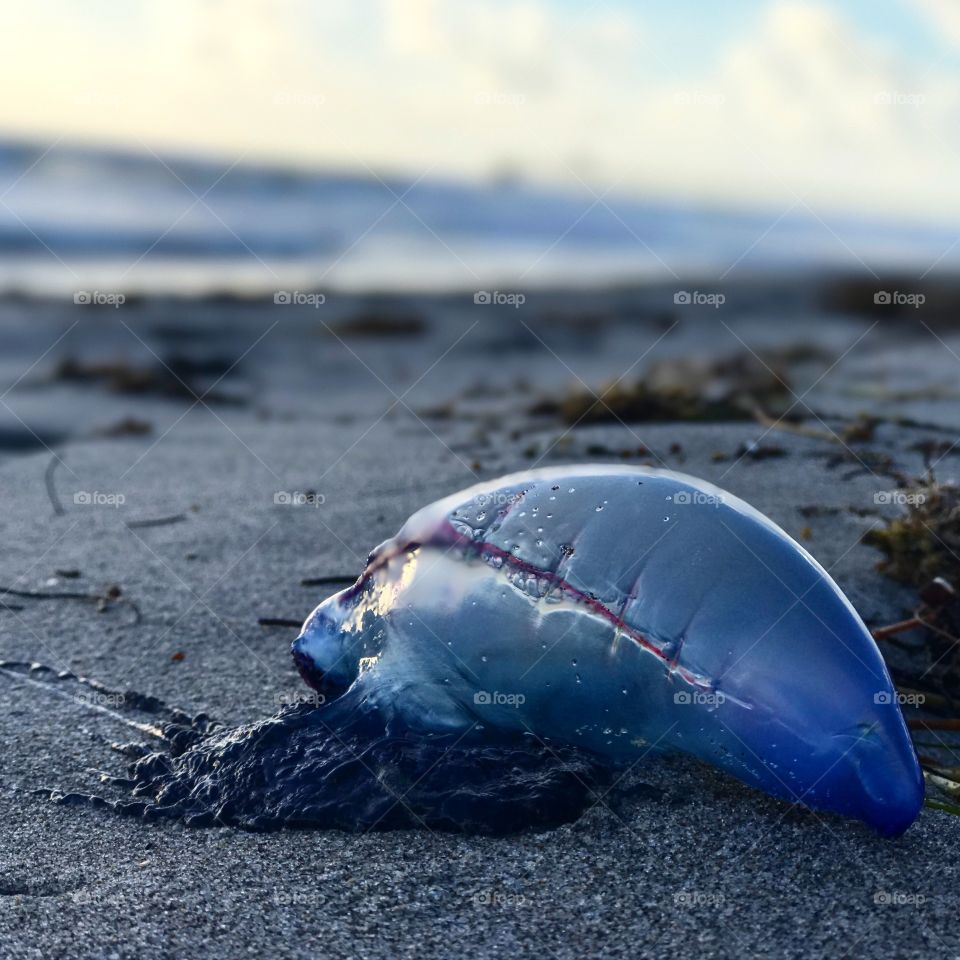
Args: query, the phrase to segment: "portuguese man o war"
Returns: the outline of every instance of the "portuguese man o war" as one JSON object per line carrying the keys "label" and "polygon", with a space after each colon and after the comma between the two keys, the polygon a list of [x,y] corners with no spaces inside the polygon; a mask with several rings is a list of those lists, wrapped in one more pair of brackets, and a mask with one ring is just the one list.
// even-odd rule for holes
{"label": "portuguese man o war", "polygon": [[309,618],[292,651],[306,682],[322,693],[350,697],[400,719],[407,729],[452,734],[479,724],[575,746],[614,761],[630,761],[651,753],[677,751],[693,755],[776,797],[863,820],[884,835],[899,835],[915,820],[924,799],[923,779],[888,671],[869,631],[839,588],[813,557],[758,511],[719,488],[682,474],[653,469],[603,466],[554,467],[517,474],[452,495],[414,514],[395,537],[376,548],[357,584],[323,602]]}
{"label": "portuguese man o war", "polygon": [[870,632],[827,572],[781,529],[747,503],[706,482],[667,470],[588,464],[535,470],[480,484],[421,509],[373,553],[357,582],[326,600],[310,614],[293,646],[293,657],[316,702],[299,704],[256,724],[229,730],[206,718],[190,718],[151,699],[163,751],[136,746],[129,778],[104,778],[127,794],[122,800],[53,793],[62,803],[92,803],[132,814],[259,829],[313,826],[357,830],[423,827],[497,834],[571,821],[610,787],[615,772],[644,758],[671,753],[689,754],[777,798],[864,821],[882,835],[898,836],[915,820],[924,800],[923,778],[888,672]]}

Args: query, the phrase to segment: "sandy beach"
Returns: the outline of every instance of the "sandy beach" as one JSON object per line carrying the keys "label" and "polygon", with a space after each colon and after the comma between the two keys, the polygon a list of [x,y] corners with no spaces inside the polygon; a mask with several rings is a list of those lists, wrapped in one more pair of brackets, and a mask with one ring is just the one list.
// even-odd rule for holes
{"label": "sandy beach", "polygon": [[[923,441],[949,441],[957,420],[956,361],[939,341],[960,349],[951,330],[919,338],[899,320],[854,313],[832,317],[800,286],[778,300],[776,326],[768,293],[746,290],[736,310],[678,309],[657,289],[532,296],[521,309],[473,304],[472,297],[328,298],[322,309],[260,303],[145,301],[116,310],[4,303],[0,483],[5,498],[0,584],[28,592],[77,592],[93,600],[8,597],[0,616],[0,657],[70,670],[236,724],[267,716],[303,688],[287,653],[294,630],[260,626],[258,618],[301,619],[330,590],[300,585],[303,578],[355,576],[370,548],[394,532],[413,509],[470,483],[539,464],[615,461],[664,465],[711,480],[748,500],[800,539],[831,572],[872,627],[909,612],[911,592],[875,570],[880,554],[859,539],[898,506],[877,501],[886,481],[868,466],[887,456],[911,476],[924,471]],[[860,824],[789,808],[693,762],[674,759],[640,764],[579,821],[554,830],[496,839],[415,831],[355,835],[312,830],[256,834],[129,819],[109,812],[59,806],[34,794],[40,788],[100,793],[99,773],[123,774],[125,761],[110,745],[136,738],[116,717],[10,673],[0,675],[0,725],[6,747],[0,769],[0,952],[9,957],[181,957],[203,940],[207,957],[639,956],[694,950],[704,957],[926,956],[955,951],[956,869],[948,852],[960,836],[960,820],[929,808],[901,840],[882,840]],[[879,419],[868,438],[848,445],[763,427],[750,418],[726,422],[566,422],[554,412],[563,398],[623,375],[634,379],[677,356],[763,355],[801,344],[789,362],[792,391],[836,429],[866,411]],[[293,506],[277,494],[312,492],[314,505]],[[937,467],[941,479],[955,477],[957,459],[948,454]],[[206,397],[183,395],[181,379]]]}

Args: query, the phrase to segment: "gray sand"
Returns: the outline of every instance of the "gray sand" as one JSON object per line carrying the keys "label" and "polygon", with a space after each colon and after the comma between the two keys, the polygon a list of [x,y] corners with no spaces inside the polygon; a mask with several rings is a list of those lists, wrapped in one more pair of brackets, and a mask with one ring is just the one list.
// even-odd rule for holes
{"label": "gray sand", "polygon": [[[9,957],[633,957],[690,953],[701,956],[954,956],[957,952],[960,820],[931,809],[899,841],[880,840],[861,825],[792,809],[693,763],[676,760],[645,764],[628,775],[663,791],[620,802],[613,795],[575,824],[549,832],[495,840],[417,831],[356,836],[329,832],[250,833],[135,821],[99,811],[58,807],[30,794],[39,785],[96,792],[99,771],[123,772],[123,759],[108,748],[132,733],[110,717],[0,675],[0,956]],[[0,464],[3,542],[0,582],[39,590],[57,569],[76,568],[83,576],[58,587],[96,590],[115,582],[144,612],[139,627],[122,605],[103,612],[74,601],[23,602],[23,611],[0,611],[0,656],[68,668],[236,723],[264,717],[301,686],[286,653],[291,631],[258,627],[258,616],[302,618],[324,593],[298,585],[302,577],[357,573],[367,552],[419,505],[474,480],[530,465],[563,431],[553,426],[514,436],[507,408],[530,396],[488,398],[482,439],[475,416],[420,421],[401,405],[390,413],[391,392],[324,341],[312,358],[330,378],[313,394],[294,369],[284,388],[263,359],[249,375],[270,398],[257,409],[197,408],[154,443],[184,409],[168,401],[107,398],[95,388],[58,388],[58,404],[43,403],[36,386],[16,390],[6,401],[19,412],[32,405],[55,428],[75,434],[54,477],[66,513],[55,517],[43,481],[50,453],[12,454]],[[716,481],[753,502],[795,535],[810,525],[808,544],[872,624],[900,617],[909,597],[873,570],[877,554],[857,541],[871,521],[848,512],[806,520],[797,506],[872,506],[879,481],[865,472],[840,483],[848,467],[826,468],[829,444],[776,434],[789,456],[757,462],[716,462],[713,457],[763,433],[753,424],[636,427],[655,459]],[[463,329],[455,327],[425,345],[355,344],[356,353],[401,394]],[[454,397],[486,370],[464,351],[424,380],[406,401],[416,409]],[[543,462],[589,461],[588,446],[638,444],[632,431],[620,426],[579,429]],[[525,372],[535,391],[573,379],[539,346],[499,372],[507,379]],[[152,437],[81,439],[94,426],[129,413],[146,416],[158,426]],[[277,491],[321,492],[320,507],[275,505]],[[76,492],[124,495],[120,506],[74,504]],[[125,521],[182,514],[187,520],[167,526],[130,530]],[[906,435],[890,427],[879,431],[875,448],[904,448]],[[602,370],[605,357],[574,353],[564,355],[578,369]],[[605,351],[608,372],[630,362],[619,346]],[[955,423],[956,404],[933,413]],[[859,362],[882,363],[882,349]]]}

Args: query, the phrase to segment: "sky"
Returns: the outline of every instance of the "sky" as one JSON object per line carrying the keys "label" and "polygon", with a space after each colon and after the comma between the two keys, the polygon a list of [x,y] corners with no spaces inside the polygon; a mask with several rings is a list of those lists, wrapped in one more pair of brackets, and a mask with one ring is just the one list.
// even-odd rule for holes
{"label": "sky", "polygon": [[792,203],[920,220],[953,220],[960,211],[960,0],[723,0],[349,0],[0,0],[5,9],[0,49],[0,136],[108,144],[254,161],[476,180],[510,175],[546,185],[728,207],[788,207]]}

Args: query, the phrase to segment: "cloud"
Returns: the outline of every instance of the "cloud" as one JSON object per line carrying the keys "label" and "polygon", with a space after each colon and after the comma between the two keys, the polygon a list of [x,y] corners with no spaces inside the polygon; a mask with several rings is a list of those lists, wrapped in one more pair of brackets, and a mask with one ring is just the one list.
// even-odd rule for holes
{"label": "cloud", "polygon": [[793,3],[773,4],[756,30],[728,46],[715,69],[692,82],[680,103],[671,102],[669,90],[662,90],[648,123],[654,142],[669,145],[650,161],[657,180],[717,195],[787,205],[799,198],[814,205],[922,216],[960,207],[960,192],[945,197],[944,187],[958,154],[954,119],[959,86],[957,76],[932,78],[867,41],[852,24],[823,7]]}
{"label": "cloud", "polygon": [[[228,163],[241,153],[308,163],[348,164],[483,177],[509,166],[535,178],[577,186],[578,175],[599,191],[613,185],[645,195],[703,197],[720,204],[790,205],[799,196],[815,205],[918,215],[956,216],[960,195],[955,186],[960,76],[897,60],[870,41],[867,30],[822,5],[792,2],[770,2],[748,27],[717,36],[707,62],[666,46],[638,6],[562,6],[543,0],[497,0],[481,5],[452,0],[375,0],[354,4],[315,4],[305,0],[104,0],[81,11],[66,0],[49,0],[45,6],[23,4],[9,13],[0,42],[0,130],[124,141],[221,153]],[[960,14],[945,0],[921,0],[925,10],[960,40]]]}
{"label": "cloud", "polygon": [[944,36],[955,46],[960,46],[960,8],[954,0],[912,0],[916,7],[927,16],[934,30]]}

